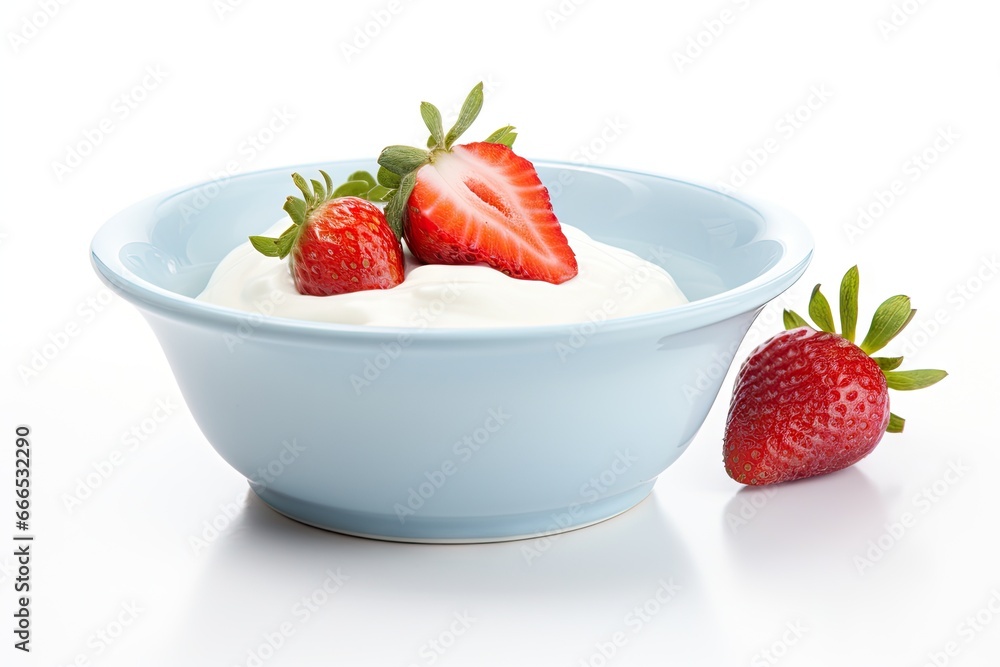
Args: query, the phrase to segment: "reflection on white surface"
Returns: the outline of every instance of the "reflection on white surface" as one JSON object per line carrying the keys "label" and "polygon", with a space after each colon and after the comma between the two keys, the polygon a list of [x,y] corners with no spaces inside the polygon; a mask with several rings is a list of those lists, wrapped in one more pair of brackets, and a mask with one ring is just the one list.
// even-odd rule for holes
{"label": "reflection on white surface", "polygon": [[771,570],[786,575],[789,568],[816,567],[823,562],[827,567],[854,569],[849,555],[845,557],[844,550],[856,544],[859,535],[877,534],[888,519],[888,505],[879,490],[859,468],[851,468],[821,477],[769,487],[745,487],[739,490],[727,504],[722,518],[727,542],[741,566],[759,573]]}
{"label": "reflection on white surface", "polygon": [[322,655],[331,660],[364,660],[369,664],[470,664],[470,658],[491,655],[490,665],[527,659],[520,637],[532,645],[530,659],[570,664],[601,662],[602,654],[639,659],[656,655],[705,656],[724,650],[706,640],[709,629],[717,626],[694,563],[654,499],[648,499],[629,512],[596,526],[542,539],[479,545],[425,545],[392,543],[345,536],[306,526],[281,516],[250,494],[246,507],[204,556],[202,572],[188,586],[169,635],[152,653],[175,665],[196,656],[207,664],[247,664],[272,652],[281,665]]}

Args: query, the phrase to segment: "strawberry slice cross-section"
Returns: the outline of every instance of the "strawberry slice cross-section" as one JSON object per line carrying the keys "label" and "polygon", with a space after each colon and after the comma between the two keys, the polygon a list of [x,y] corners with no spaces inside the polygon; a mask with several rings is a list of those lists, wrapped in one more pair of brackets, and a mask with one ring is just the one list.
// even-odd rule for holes
{"label": "strawberry slice cross-section", "polygon": [[421,114],[430,134],[426,149],[395,145],[386,147],[380,154],[377,183],[363,195],[367,200],[387,202],[385,211],[388,224],[407,244],[414,256],[424,263],[449,264],[485,264],[517,279],[541,280],[560,285],[578,274],[577,260],[553,211],[549,194],[530,161],[514,153],[511,147],[517,135],[512,126],[502,127],[482,142],[455,145],[455,141],[471,126],[482,106],[483,98],[481,82],[468,95],[453,127],[445,134],[439,110],[428,102],[421,103]]}
{"label": "strawberry slice cross-section", "polygon": [[404,234],[411,252],[424,262],[447,264],[484,263],[513,277],[563,283],[577,274],[576,260],[551,206],[547,190],[542,184],[532,164],[503,144],[477,142],[453,147],[450,151],[439,153],[417,171],[415,184],[408,201]]}

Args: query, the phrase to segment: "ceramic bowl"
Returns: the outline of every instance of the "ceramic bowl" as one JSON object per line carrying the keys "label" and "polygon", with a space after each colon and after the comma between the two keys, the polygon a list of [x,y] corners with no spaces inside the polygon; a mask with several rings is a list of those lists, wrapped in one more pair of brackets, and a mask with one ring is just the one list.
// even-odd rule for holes
{"label": "ceramic bowl", "polygon": [[393,540],[432,542],[480,542],[537,536],[585,526],[624,512],[650,494],[657,476],[691,444],[717,395],[738,346],[760,308],[798,280],[811,258],[812,242],[806,227],[782,209],[672,178],[623,170],[537,161],[538,174],[549,189],[557,216],[601,241],[631,250],[668,270],[691,303],[659,312],[616,319],[589,318],[577,324],[471,329],[365,327],[293,320],[239,311],[194,300],[221,259],[239,243],[274,224],[286,196],[292,193],[290,173],[327,169],[335,181],[375,164],[369,160],[298,166],[245,174],[160,194],[133,205],[106,223],[92,241],[92,262],[103,282],[139,309],[156,334],[189,409],[208,441],[270,507],[299,521],[335,531]]}

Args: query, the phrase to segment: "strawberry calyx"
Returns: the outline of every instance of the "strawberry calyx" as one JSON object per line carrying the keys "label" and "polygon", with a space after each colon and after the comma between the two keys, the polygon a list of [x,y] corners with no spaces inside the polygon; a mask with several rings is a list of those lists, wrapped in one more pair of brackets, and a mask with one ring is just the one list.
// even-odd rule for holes
{"label": "strawberry calyx", "polygon": [[282,209],[287,213],[293,224],[278,237],[250,236],[249,239],[254,248],[266,256],[284,258],[289,254],[314,213],[324,205],[338,198],[350,196],[360,196],[374,186],[374,179],[366,172],[356,172],[350,175],[345,183],[334,189],[331,177],[325,171],[319,170],[324,182],[312,178],[310,182],[297,173],[292,174],[293,182],[302,194],[301,198],[293,196],[288,196]]}
{"label": "strawberry calyx", "polygon": [[[386,204],[385,213],[387,221],[397,238],[402,238],[405,206],[416,184],[416,173],[424,164],[433,163],[438,155],[450,152],[454,144],[469,128],[479,115],[483,102],[483,83],[479,82],[472,89],[464,101],[455,124],[445,133],[440,110],[430,102],[421,102],[420,110],[423,121],[430,134],[425,149],[401,145],[391,145],[382,150],[378,159],[379,169],[374,177],[367,172],[357,172],[349,177],[348,183],[354,183],[353,188],[363,188],[362,183],[367,183],[368,187],[360,190],[356,195],[369,201]],[[484,142],[504,145],[510,148],[517,136],[514,126],[507,125],[492,133]]]}
{"label": "strawberry calyx", "polygon": [[[935,369],[897,370],[903,362],[903,357],[872,356],[882,349],[910,323],[917,311],[912,309],[909,297],[898,294],[885,300],[875,311],[867,334],[861,343],[856,345],[877,364],[884,376],[888,388],[905,391],[921,389],[935,384],[947,376],[947,372]],[[803,327],[809,327],[843,337],[851,343],[855,343],[858,312],[859,274],[858,269],[856,265],[847,271],[841,282],[839,303],[841,332],[837,333],[831,306],[817,284],[812,291],[808,307],[808,313],[816,327],[792,310],[783,311],[783,322],[787,330]],[[887,432],[898,433],[903,431],[905,420],[891,412]]]}

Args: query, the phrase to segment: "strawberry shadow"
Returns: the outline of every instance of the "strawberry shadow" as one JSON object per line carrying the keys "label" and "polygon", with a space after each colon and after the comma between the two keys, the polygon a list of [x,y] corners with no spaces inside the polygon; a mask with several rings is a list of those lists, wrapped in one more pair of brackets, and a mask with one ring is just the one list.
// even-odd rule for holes
{"label": "strawberry shadow", "polygon": [[853,558],[871,537],[880,533],[888,519],[888,510],[891,500],[856,466],[828,475],[767,487],[744,487],[726,504],[722,519],[722,529],[738,570],[752,572],[753,580],[765,586],[770,584],[781,586],[783,582],[798,582],[810,576],[816,581],[852,580],[857,574]]}

